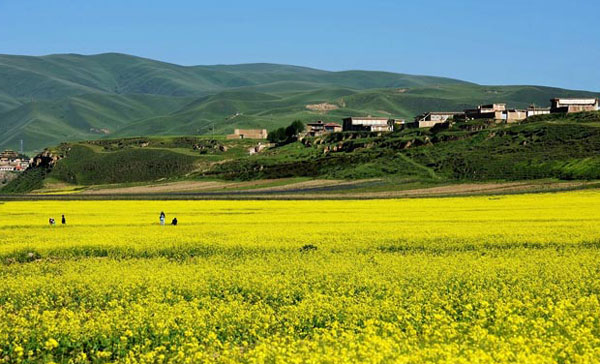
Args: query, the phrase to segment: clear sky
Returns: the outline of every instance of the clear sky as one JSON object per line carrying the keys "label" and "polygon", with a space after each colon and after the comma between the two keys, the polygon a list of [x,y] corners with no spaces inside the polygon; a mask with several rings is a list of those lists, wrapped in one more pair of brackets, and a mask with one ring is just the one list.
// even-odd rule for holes
{"label": "clear sky", "polygon": [[329,70],[363,69],[453,77],[483,84],[533,84],[600,91],[600,0],[476,0],[410,0],[329,1],[325,0],[280,1],[104,0],[0,0],[0,53],[38,55],[57,53],[93,54],[107,52],[121,52],[186,65],[264,62],[300,65]]}

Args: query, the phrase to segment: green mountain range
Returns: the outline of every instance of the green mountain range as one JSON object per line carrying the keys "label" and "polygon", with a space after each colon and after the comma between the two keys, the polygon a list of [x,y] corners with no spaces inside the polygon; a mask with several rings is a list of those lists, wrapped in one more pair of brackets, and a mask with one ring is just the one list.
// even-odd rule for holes
{"label": "green mountain range", "polygon": [[597,93],[533,86],[487,86],[446,78],[366,71],[331,72],[295,66],[262,64],[199,66],[181,66],[128,55],[111,53],[89,56],[70,54],[37,57],[0,55],[0,148],[18,149],[20,140],[24,141],[26,151],[34,151],[66,141],[146,135],[179,135],[226,134],[238,127],[271,129],[289,124],[293,120],[311,121],[319,119],[337,121],[348,115],[366,115],[408,118],[425,111],[446,110],[461,110],[481,103],[506,102],[512,107],[525,107],[532,103],[545,106],[551,97],[598,96]]}

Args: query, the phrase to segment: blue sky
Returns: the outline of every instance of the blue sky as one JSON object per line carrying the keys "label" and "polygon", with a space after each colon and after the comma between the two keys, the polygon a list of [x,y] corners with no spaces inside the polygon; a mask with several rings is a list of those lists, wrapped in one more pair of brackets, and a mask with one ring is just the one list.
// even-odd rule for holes
{"label": "blue sky", "polygon": [[86,0],[0,0],[0,53],[38,55],[57,53],[74,53],[91,54],[107,52],[121,52],[185,65],[265,62],[300,65],[330,70],[364,69],[453,77],[484,84],[534,84],[600,91],[600,0],[441,1],[400,1],[374,0],[357,2],[347,1],[222,1]]}

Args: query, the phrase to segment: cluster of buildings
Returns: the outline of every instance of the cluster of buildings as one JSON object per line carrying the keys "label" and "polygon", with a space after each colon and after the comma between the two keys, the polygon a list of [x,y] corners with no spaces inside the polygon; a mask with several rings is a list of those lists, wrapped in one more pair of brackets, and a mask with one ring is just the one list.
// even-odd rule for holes
{"label": "cluster of buildings", "polygon": [[[550,107],[540,107],[532,105],[526,109],[507,108],[506,103],[497,103],[485,105],[480,105],[475,108],[462,111],[437,111],[427,112],[419,115],[411,122],[401,119],[396,119],[385,117],[350,117],[343,119],[343,124],[332,122],[317,121],[306,124],[305,136],[319,136],[330,133],[339,132],[358,132],[362,131],[373,132],[390,132],[394,130],[405,128],[428,128],[449,122],[449,120],[462,121],[482,119],[493,120],[497,122],[512,123],[521,121],[533,116],[554,113],[570,113],[600,110],[598,98],[553,98]],[[235,129],[234,134],[227,135],[227,139],[266,139],[268,135],[267,129]]]}
{"label": "cluster of buildings", "polygon": [[385,117],[350,117],[343,119],[343,125],[335,123],[325,123],[321,121],[306,124],[306,135],[311,136],[319,136],[333,132],[350,131],[357,132],[361,131],[376,132],[389,132],[394,130],[400,126],[404,125],[405,121],[398,119],[392,119]]}
{"label": "cluster of buildings", "polygon": [[321,121],[307,124],[307,135],[316,136],[336,131],[355,131],[387,132],[404,128],[429,128],[439,124],[446,124],[449,120],[462,121],[482,119],[493,120],[497,122],[512,123],[524,120],[532,116],[554,113],[570,113],[599,110],[599,98],[553,98],[550,107],[539,107],[532,105],[526,109],[511,109],[504,103],[497,103],[486,105],[480,105],[476,108],[462,111],[450,111],[446,112],[434,111],[421,114],[416,117],[412,123],[401,119],[395,119],[384,117],[351,117],[343,119],[343,125],[332,123],[325,123]]}
{"label": "cluster of buildings", "polygon": [[345,131],[352,131],[356,132],[360,131],[381,132],[387,132],[392,131],[400,125],[404,124],[404,120],[392,119],[385,117],[350,117],[343,119],[343,125],[335,123],[325,123],[321,121],[306,124],[306,135],[311,136],[318,136],[329,133]]}
{"label": "cluster of buildings", "polygon": [[599,110],[599,98],[555,98],[551,100],[551,107],[538,107],[533,105],[526,109],[511,109],[507,108],[505,103],[501,103],[485,105],[481,105],[474,109],[468,109],[461,112],[427,112],[417,116],[413,122],[406,126],[422,128],[431,127],[437,124],[444,123],[451,119],[459,121],[482,119],[494,120],[498,122],[512,123],[521,121],[533,116],[554,113],[571,113],[587,111],[595,111]]}
{"label": "cluster of buildings", "polygon": [[30,160],[22,156],[16,152],[11,150],[6,150],[0,154],[0,172],[10,172],[17,171],[15,172],[23,171],[28,168],[30,164]]}

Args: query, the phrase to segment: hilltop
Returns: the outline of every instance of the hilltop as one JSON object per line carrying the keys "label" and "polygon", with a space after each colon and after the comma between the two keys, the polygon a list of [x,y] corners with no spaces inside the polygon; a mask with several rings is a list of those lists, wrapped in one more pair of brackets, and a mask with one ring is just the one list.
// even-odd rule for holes
{"label": "hilltop", "polygon": [[[52,168],[32,168],[2,189],[6,193],[21,193],[36,190],[49,191],[56,190],[86,193],[100,189],[112,190],[134,186],[156,185],[160,187],[146,190],[166,193],[177,188],[168,188],[170,183],[211,182],[207,185],[187,184],[183,191],[194,192],[194,186],[209,192],[224,188],[243,189],[284,185],[291,182],[324,181],[330,180],[337,182],[310,184],[311,188],[366,190],[395,190],[409,186],[416,188],[461,183],[528,181],[544,179],[571,181],[600,180],[600,111],[576,114],[548,115],[533,117],[520,124],[497,124],[491,121],[472,121],[456,124],[450,128],[410,129],[388,133],[334,133],[318,137],[309,137],[288,144],[270,147],[258,153],[247,152],[259,144],[259,140],[228,140],[222,137],[197,136],[183,137],[143,137],[111,139],[62,144],[49,151],[59,159]],[[212,181],[230,181],[235,183],[224,185]]]}
{"label": "hilltop", "polygon": [[460,110],[477,104],[491,102],[508,102],[511,107],[524,107],[532,103],[546,105],[550,97],[589,96],[597,97],[595,93],[534,86],[485,86],[454,79],[370,71],[354,71],[332,72],[296,66],[269,64],[222,65],[210,66],[183,66],[122,54],[111,53],[89,56],[70,54],[44,56],[40,57],[0,55],[0,148],[18,149],[20,139],[24,139],[27,151],[35,151],[60,142],[134,136],[227,134],[237,127],[271,129],[285,125],[294,120],[311,121],[322,119],[335,121],[349,115],[366,115],[408,118],[425,111],[438,110]]}

